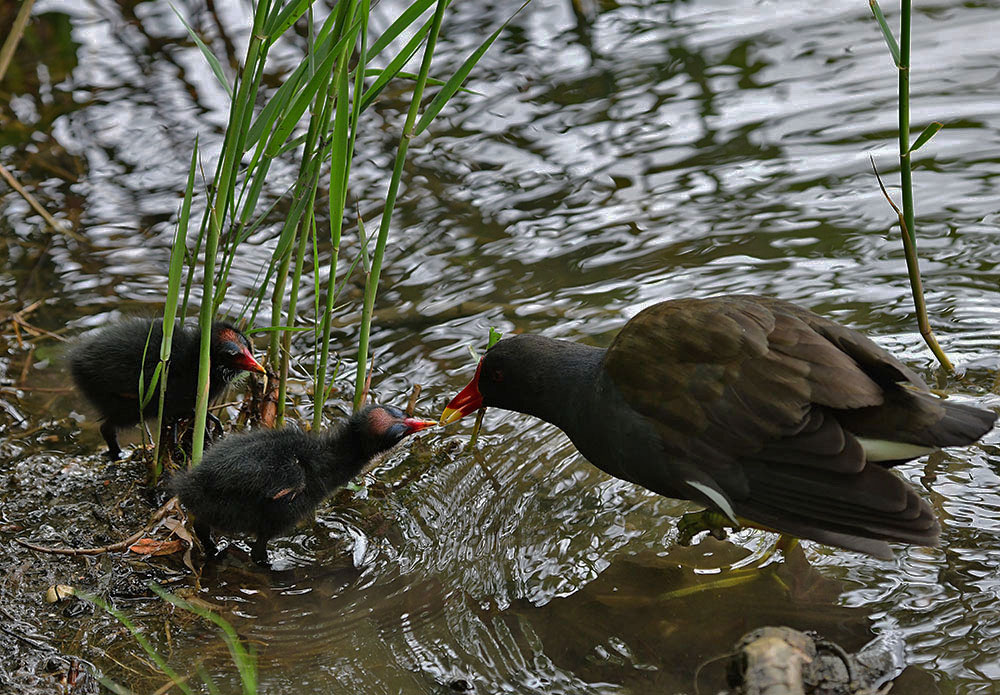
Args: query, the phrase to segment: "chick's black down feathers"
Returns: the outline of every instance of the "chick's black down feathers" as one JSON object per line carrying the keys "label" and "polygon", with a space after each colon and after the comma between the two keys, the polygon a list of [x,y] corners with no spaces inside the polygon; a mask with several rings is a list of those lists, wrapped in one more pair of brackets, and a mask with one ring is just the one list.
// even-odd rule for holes
{"label": "chick's black down feathers", "polygon": [[[116,459],[120,453],[116,429],[137,425],[141,420],[156,416],[160,399],[153,397],[140,414],[139,383],[142,372],[144,389],[150,384],[158,363],[162,333],[162,319],[129,318],[111,324],[76,341],[68,355],[72,377],[78,389],[99,412],[103,421],[101,431],[109,447],[109,456]],[[164,419],[169,422],[192,414],[195,406],[200,345],[200,328],[177,323],[173,334],[169,373],[164,404]],[[211,352],[210,399],[216,398],[241,371],[263,372],[263,368],[252,358],[250,342],[245,335],[227,322],[213,323]]]}
{"label": "chick's black down feathers", "polygon": [[306,517],[332,492],[359,474],[374,457],[392,447],[408,435],[433,423],[406,417],[400,410],[387,406],[369,406],[347,420],[338,428],[318,434],[305,433],[291,427],[278,430],[260,430],[231,436],[213,447],[197,467],[174,478],[171,487],[189,513],[193,514],[195,530],[207,553],[213,554],[215,547],[210,535],[213,529],[228,533],[251,533],[257,537],[252,549],[253,561],[267,563],[266,545],[269,539],[289,530]]}

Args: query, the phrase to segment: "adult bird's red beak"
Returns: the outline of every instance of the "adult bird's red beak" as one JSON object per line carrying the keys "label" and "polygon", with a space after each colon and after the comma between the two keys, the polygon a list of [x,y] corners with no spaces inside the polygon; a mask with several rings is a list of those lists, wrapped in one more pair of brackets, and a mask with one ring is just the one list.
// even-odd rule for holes
{"label": "adult bird's red beak", "polygon": [[243,370],[257,373],[266,374],[265,368],[256,360],[248,349],[244,348],[242,353],[234,359],[234,366],[238,367]]}
{"label": "adult bird's red beak", "polygon": [[408,428],[408,432],[411,433],[419,431],[423,429],[438,425],[437,421],[429,420],[424,420],[408,417],[403,420],[404,425]]}
{"label": "adult bird's red beak", "polygon": [[471,382],[458,394],[454,397],[444,410],[439,421],[442,426],[458,420],[483,406],[483,398],[479,390],[478,384],[482,367],[482,358]]}

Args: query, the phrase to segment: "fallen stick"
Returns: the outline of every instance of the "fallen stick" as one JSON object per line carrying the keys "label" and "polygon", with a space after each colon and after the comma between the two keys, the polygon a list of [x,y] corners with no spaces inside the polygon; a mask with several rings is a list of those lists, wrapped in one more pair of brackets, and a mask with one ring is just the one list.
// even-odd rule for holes
{"label": "fallen stick", "polygon": [[125,539],[105,546],[92,548],[55,548],[38,545],[14,538],[14,542],[24,547],[43,553],[74,556],[97,555],[122,550],[133,544],[145,534],[173,508],[176,508],[176,497],[172,497],[167,502],[154,512],[147,524],[139,531]]}

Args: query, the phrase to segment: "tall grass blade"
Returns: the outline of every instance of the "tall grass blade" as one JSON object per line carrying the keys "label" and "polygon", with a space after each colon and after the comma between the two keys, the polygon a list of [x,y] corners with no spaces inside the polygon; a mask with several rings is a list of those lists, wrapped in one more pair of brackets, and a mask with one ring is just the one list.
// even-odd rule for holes
{"label": "tall grass blade", "polygon": [[266,150],[267,154],[274,156],[288,137],[319,90],[324,87],[329,80],[332,67],[339,53],[353,36],[360,25],[360,19],[344,36],[335,43],[334,47],[318,66],[315,73],[296,97],[283,116],[278,120]]}
{"label": "tall grass blade", "polygon": [[[162,445],[163,421],[173,333],[177,316],[181,277],[184,267],[189,219],[194,192],[194,186],[199,150],[199,139],[196,135],[187,180],[170,257],[167,294],[165,299],[160,350],[160,363],[158,368],[162,368],[162,375],[159,382],[159,394],[157,424],[158,434],[153,455],[153,483],[155,484],[161,472],[160,457]],[[184,318],[183,311],[180,317],[182,322]]]}
{"label": "tall grass blade", "polygon": [[114,608],[97,596],[78,591],[76,595],[83,599],[100,607],[113,616],[130,631],[134,638],[162,672],[170,678],[174,685],[186,695],[194,695],[193,691],[186,685],[185,680],[171,668],[145,637],[140,629],[126,616],[120,611]]}
{"label": "tall grass blade", "polygon": [[870,8],[881,29],[885,41],[890,51],[894,64],[899,65],[901,59],[899,46],[891,31],[879,5],[877,0],[869,0]]}
{"label": "tall grass blade", "polygon": [[[380,68],[367,68],[364,73],[366,77],[380,77],[385,71]],[[404,71],[399,71],[394,77],[415,81],[417,78],[417,74]],[[446,85],[446,81],[433,77],[427,77],[427,84],[434,86],[442,86]],[[458,91],[478,96],[483,96],[483,93],[462,86]]]}
{"label": "tall grass blade", "polygon": [[910,146],[910,73],[911,51],[911,0],[901,0],[900,11],[900,38],[898,47],[893,39],[876,0],[870,0],[870,5],[881,27],[898,69],[898,145],[900,169],[900,189],[902,200],[902,211],[893,203],[879,177],[879,183],[886,198],[898,215],[911,291],[920,332],[926,343],[944,368],[949,372],[953,371],[952,365],[934,336],[927,314],[919,268],[919,259],[916,248],[915,213],[913,194],[911,153],[930,139],[943,126],[934,122],[923,131],[914,143]]}
{"label": "tall grass blade", "polygon": [[[329,157],[331,163],[329,187],[329,211],[331,250],[325,301],[325,310],[321,316],[317,310],[317,337],[321,332],[320,345],[320,355],[314,373],[313,429],[318,431],[322,423],[322,415],[327,393],[327,379],[333,306],[336,294],[336,277],[346,203],[347,187],[352,160],[357,126],[357,118],[360,107],[358,97],[361,93],[364,64],[359,64],[355,70],[354,99],[348,112],[349,94],[349,53],[346,46],[339,60],[335,80],[337,108],[334,117]],[[362,0],[359,9],[359,28],[351,47],[361,38],[361,56],[368,56],[366,49],[368,21],[370,10],[369,0]],[[319,294],[317,278],[317,299]]]}
{"label": "tall grass blade", "polygon": [[393,211],[403,171],[407,151],[417,117],[433,54],[448,0],[438,0],[434,15],[430,21],[430,28],[417,80],[414,88],[406,121],[403,128],[389,185],[375,249],[372,259],[371,270],[366,283],[359,338],[358,356],[353,407],[355,411],[361,409],[366,393],[366,371],[372,315]]}
{"label": "tall grass blade", "polygon": [[[254,147],[263,133],[270,130],[279,113],[283,112],[285,107],[300,89],[300,85],[314,74],[314,63],[310,60],[304,60],[284,79],[283,83],[265,105],[248,130],[247,147]],[[312,60],[324,58],[333,51],[333,38],[332,34],[338,13],[331,13],[317,33],[312,49],[313,55]]]}
{"label": "tall grass blade", "polygon": [[208,62],[214,73],[217,79],[226,91],[231,100],[233,97],[233,92],[228,80],[219,61],[209,48],[202,40],[184,18],[172,3],[170,3],[171,8],[183,24],[191,38],[194,40]]}
{"label": "tall grass blade", "polygon": [[416,126],[412,136],[416,136],[422,133],[459,89],[471,71],[504,29],[532,0],[527,0],[468,57],[427,107]]}
{"label": "tall grass blade", "polygon": [[257,691],[257,667],[255,655],[244,646],[231,624],[220,616],[198,605],[194,604],[166,591],[154,583],[150,583],[148,587],[163,600],[212,622],[222,630],[222,637],[229,649],[232,659],[240,674],[244,695],[254,695]]}
{"label": "tall grass blade", "polygon": [[304,14],[307,10],[311,9],[314,0],[296,0],[287,4],[273,19],[269,19],[265,27],[265,32],[268,37],[268,43],[272,44]]}
{"label": "tall grass blade", "polygon": [[367,89],[362,97],[360,107],[363,112],[381,93],[392,79],[402,70],[419,48],[431,30],[434,22],[433,17],[424,23],[404,46],[402,50],[390,60],[380,76]]}
{"label": "tall grass blade", "polygon": [[365,53],[366,57],[366,63],[370,62],[373,56],[380,54],[385,47],[394,40],[404,31],[410,27],[426,10],[433,6],[436,0],[417,0],[401,13],[371,45]]}

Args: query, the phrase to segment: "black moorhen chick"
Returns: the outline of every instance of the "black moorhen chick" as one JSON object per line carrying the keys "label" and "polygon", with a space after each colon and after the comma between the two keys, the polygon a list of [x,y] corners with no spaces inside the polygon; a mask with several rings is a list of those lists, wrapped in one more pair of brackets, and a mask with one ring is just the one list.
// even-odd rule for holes
{"label": "black moorhen chick", "polygon": [[735,523],[741,517],[769,529],[889,559],[893,556],[887,541],[936,546],[940,528],[931,507],[890,467],[941,447],[970,445],[994,425],[996,413],[934,397],[919,376],[863,335],[792,304],[763,297],[734,295],[705,299],[678,299],[650,306],[628,321],[607,350],[534,335],[520,335],[499,341],[481,360],[473,380],[443,411],[442,426],[486,405],[534,415],[561,428],[585,457],[605,472],[669,497],[693,500],[718,510]]}
{"label": "black moorhen chick", "polygon": [[356,413],[336,429],[317,434],[306,433],[290,427],[278,430],[263,429],[231,436],[211,448],[197,467],[174,477],[172,489],[194,519],[194,529],[208,555],[216,553],[210,530],[253,533],[256,537],[250,557],[259,564],[267,564],[267,541],[290,529],[307,516],[332,492],[359,474],[373,458],[393,447],[408,435],[438,423],[407,417],[402,411],[390,406],[372,405]]}
{"label": "black moorhen chick", "polygon": [[[68,353],[72,376],[77,387],[99,412],[103,420],[100,430],[109,448],[107,456],[117,460],[121,451],[117,439],[117,429],[138,424],[141,420],[157,416],[159,398],[152,398],[139,418],[139,375],[142,368],[145,386],[149,384],[158,362],[162,332],[162,320],[135,317],[118,321],[78,340]],[[192,414],[195,406],[201,330],[197,327],[178,324],[173,333],[170,366],[164,405],[165,421],[172,421]],[[240,371],[265,373],[264,368],[254,359],[248,338],[228,322],[213,323],[211,349],[210,398],[215,399]]]}

